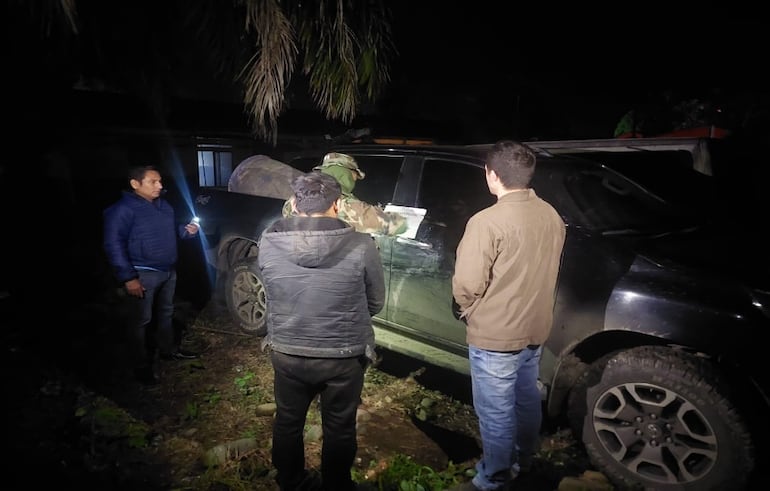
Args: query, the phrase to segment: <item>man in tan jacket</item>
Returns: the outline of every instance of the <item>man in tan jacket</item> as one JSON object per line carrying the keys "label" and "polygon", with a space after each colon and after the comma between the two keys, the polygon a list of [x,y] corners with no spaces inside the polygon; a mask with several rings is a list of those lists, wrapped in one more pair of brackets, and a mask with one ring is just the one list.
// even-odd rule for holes
{"label": "man in tan jacket", "polygon": [[551,205],[538,197],[530,185],[536,164],[535,154],[526,146],[512,141],[501,141],[494,145],[487,157],[485,168],[487,184],[491,193],[497,197],[496,203],[470,217],[458,248],[452,286],[454,298],[466,323],[474,407],[479,419],[483,455],[476,467],[477,473],[472,480],[452,489],[465,491],[506,489],[509,482],[530,465],[532,456],[537,449],[542,416],[541,399],[537,384],[542,346],[551,331],[556,284],[566,232],[564,222]]}

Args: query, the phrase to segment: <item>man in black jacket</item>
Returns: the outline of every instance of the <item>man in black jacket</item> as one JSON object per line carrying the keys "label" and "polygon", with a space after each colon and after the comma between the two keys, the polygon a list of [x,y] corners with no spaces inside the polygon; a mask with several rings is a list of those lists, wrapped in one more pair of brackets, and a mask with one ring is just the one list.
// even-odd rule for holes
{"label": "man in black jacket", "polygon": [[358,232],[337,217],[341,189],[334,177],[318,172],[312,172],[296,178],[292,184],[297,215],[280,219],[264,231],[261,239],[259,266],[266,289],[268,313],[266,344],[272,349],[271,358],[274,370],[274,393],[277,410],[273,428],[272,461],[278,472],[276,479],[282,491],[304,489],[310,478],[305,466],[303,430],[309,405],[320,394],[323,439],[321,477],[323,490],[344,491],[357,489],[350,473],[357,449],[356,432],[356,414],[363,386],[365,368],[375,357],[371,317],[383,309],[385,297],[384,275],[377,245],[368,234]]}

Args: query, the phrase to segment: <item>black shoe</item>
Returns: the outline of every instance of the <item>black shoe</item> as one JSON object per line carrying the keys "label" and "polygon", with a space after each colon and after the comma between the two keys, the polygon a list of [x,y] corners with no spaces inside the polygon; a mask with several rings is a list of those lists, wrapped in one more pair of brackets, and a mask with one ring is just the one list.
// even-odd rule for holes
{"label": "black shoe", "polygon": [[378,491],[378,487],[376,484],[367,482],[358,482],[360,483],[355,483],[355,491]]}
{"label": "black shoe", "polygon": [[159,384],[159,378],[152,368],[143,367],[141,368],[137,368],[134,373],[135,380],[145,386],[154,386]]}
{"label": "black shoe", "polygon": [[300,478],[294,477],[288,482],[279,483],[279,487],[282,489],[292,489],[298,491],[320,491],[324,490],[320,473],[319,471],[313,469],[307,470],[306,468],[299,477]]}
{"label": "black shoe", "polygon": [[186,350],[180,349],[170,354],[161,354],[160,357],[163,360],[169,361],[174,360],[190,360],[199,358],[199,354]]}

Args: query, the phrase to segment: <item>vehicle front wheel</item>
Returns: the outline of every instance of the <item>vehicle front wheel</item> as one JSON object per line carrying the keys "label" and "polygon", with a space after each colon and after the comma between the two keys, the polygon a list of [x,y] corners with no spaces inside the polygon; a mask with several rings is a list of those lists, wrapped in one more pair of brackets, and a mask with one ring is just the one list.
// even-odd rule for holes
{"label": "vehicle front wheel", "polygon": [[621,488],[663,490],[742,489],[754,463],[753,447],[747,426],[727,397],[727,390],[708,361],[671,349],[659,347],[641,347],[617,353],[596,362],[578,383],[570,397],[570,412],[573,425],[583,424],[578,431],[593,464]]}
{"label": "vehicle front wheel", "polygon": [[225,286],[225,293],[227,306],[231,315],[236,321],[243,332],[259,336],[267,335],[266,312],[266,298],[264,285],[257,264],[256,258],[251,258],[235,264],[229,272]]}

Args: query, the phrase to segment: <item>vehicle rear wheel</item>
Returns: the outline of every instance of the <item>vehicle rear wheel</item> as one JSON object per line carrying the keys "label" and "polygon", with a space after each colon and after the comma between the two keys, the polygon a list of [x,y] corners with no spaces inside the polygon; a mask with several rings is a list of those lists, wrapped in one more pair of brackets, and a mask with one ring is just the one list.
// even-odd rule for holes
{"label": "vehicle rear wheel", "polygon": [[577,428],[592,463],[620,487],[666,490],[680,489],[742,489],[754,463],[752,441],[746,425],[726,396],[727,392],[710,364],[706,361],[684,353],[661,347],[641,347],[617,353],[598,361],[586,372],[570,395],[569,412],[572,425]]}
{"label": "vehicle rear wheel", "polygon": [[257,264],[256,258],[250,258],[235,264],[229,272],[225,286],[225,294],[227,306],[230,313],[236,321],[243,332],[259,336],[267,335],[266,312],[266,298],[264,286]]}

